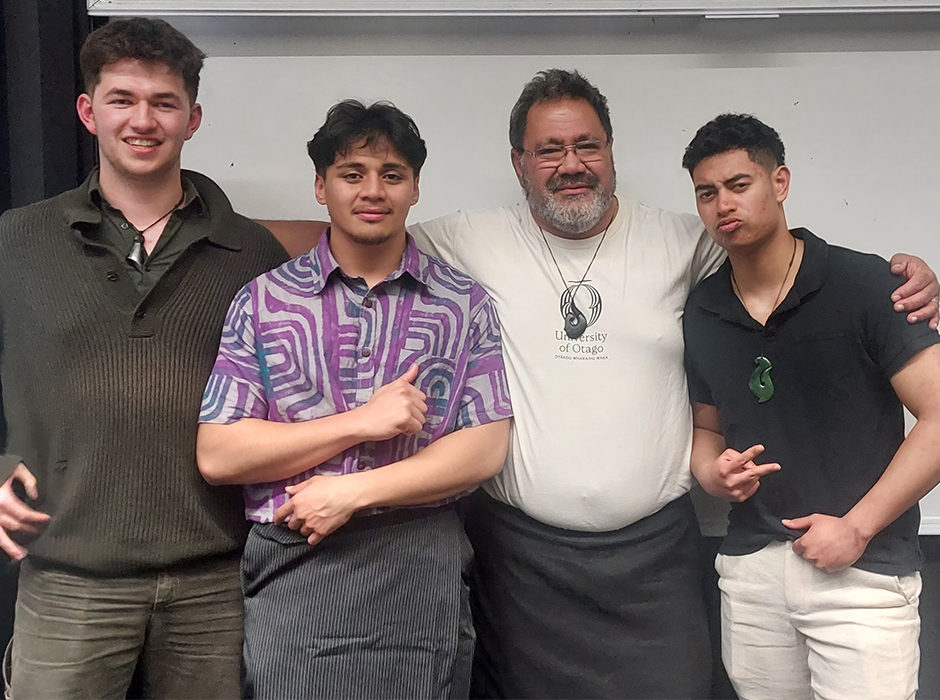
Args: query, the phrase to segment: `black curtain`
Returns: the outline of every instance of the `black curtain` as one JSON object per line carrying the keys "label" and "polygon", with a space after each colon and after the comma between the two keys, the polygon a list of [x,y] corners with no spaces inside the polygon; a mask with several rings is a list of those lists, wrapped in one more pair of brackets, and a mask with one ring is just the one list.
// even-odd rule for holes
{"label": "black curtain", "polygon": [[92,139],[78,120],[75,111],[75,100],[82,88],[78,68],[78,51],[91,26],[84,0],[1,0],[3,29],[0,33],[1,80],[4,87],[0,115],[0,208],[17,207],[52,196],[77,185],[84,177],[94,161],[95,150]]}
{"label": "black curtain", "polygon": [[[49,197],[76,186],[82,181],[94,162],[95,150],[93,140],[76,117],[75,100],[82,88],[78,65],[78,51],[91,26],[86,9],[86,0],[0,0],[0,177],[0,212]],[[0,553],[0,651],[5,648],[11,634],[17,569],[5,554]],[[5,426],[0,412],[0,449],[6,444]]]}

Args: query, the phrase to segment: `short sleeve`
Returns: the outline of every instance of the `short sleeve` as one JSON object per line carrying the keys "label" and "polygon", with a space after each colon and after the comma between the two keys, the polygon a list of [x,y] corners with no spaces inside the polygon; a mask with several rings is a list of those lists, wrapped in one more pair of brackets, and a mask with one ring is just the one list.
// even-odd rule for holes
{"label": "short sleeve", "polygon": [[223,328],[219,351],[204,393],[200,415],[200,423],[230,424],[245,418],[268,418],[268,406],[266,386],[257,348],[253,310],[255,283],[250,283],[237,295],[229,309]]}
{"label": "short sleeve", "polygon": [[419,249],[451,265],[456,265],[455,241],[461,213],[457,212],[422,223],[407,226],[407,230],[414,238]]}
{"label": "short sleeve", "polygon": [[726,258],[726,253],[711,237],[703,228],[695,249],[692,262],[692,288],[716,271]]}
{"label": "short sleeve", "polygon": [[886,376],[890,378],[921,350],[940,342],[940,337],[936,331],[930,329],[926,320],[912,324],[907,321],[907,313],[894,311],[891,294],[903,283],[903,279],[891,273],[889,263],[876,256],[866,256],[869,264],[862,286],[862,293],[866,302],[865,324],[863,334],[866,350],[873,361]]}
{"label": "short sleeve", "polygon": [[474,285],[472,295],[479,298],[472,306],[468,350],[469,354],[465,382],[460,396],[455,429],[481,425],[512,417],[512,412],[502,351],[499,322],[492,301],[479,286]]}
{"label": "short sleeve", "polygon": [[714,401],[708,385],[696,368],[695,357],[695,349],[702,347],[696,337],[694,318],[696,312],[691,301],[686,307],[683,319],[683,323],[685,347],[685,366],[690,400],[694,403],[701,403],[714,406]]}

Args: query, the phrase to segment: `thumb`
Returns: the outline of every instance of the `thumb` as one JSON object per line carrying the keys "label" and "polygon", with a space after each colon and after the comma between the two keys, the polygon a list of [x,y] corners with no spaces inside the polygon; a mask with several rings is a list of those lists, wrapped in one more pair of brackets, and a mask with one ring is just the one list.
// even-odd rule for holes
{"label": "thumb", "polygon": [[412,363],[408,370],[403,373],[398,379],[406,382],[412,385],[417,378],[419,369],[417,363]]}
{"label": "thumb", "polygon": [[294,484],[285,486],[285,492],[291,495],[293,495],[301,488],[302,484]]}
{"label": "thumb", "polygon": [[815,516],[813,515],[803,517],[794,519],[783,519],[782,524],[789,529],[800,530],[805,530],[811,527],[815,521]]}

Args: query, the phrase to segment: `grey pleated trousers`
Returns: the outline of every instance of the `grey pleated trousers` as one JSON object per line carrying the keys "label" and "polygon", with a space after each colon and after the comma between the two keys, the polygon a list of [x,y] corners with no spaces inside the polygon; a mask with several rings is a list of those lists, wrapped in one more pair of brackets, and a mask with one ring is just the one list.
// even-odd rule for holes
{"label": "grey pleated trousers", "polygon": [[454,509],[447,508],[405,509],[354,519],[314,547],[285,527],[268,524],[254,524],[247,542],[242,565],[245,600],[245,695],[249,698],[467,698],[474,642],[466,580],[472,556],[470,547]]}

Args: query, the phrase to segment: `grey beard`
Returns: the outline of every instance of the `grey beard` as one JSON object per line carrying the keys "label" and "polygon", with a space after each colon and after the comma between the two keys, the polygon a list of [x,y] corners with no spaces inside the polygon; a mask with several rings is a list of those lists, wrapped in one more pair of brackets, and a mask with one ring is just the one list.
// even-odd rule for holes
{"label": "grey beard", "polygon": [[612,185],[609,190],[602,188],[599,183],[592,189],[593,196],[588,200],[582,199],[561,203],[550,192],[543,196],[534,190],[524,170],[521,179],[527,202],[534,213],[553,227],[564,233],[577,236],[587,232],[597,224],[608,210],[616,188],[616,176],[614,172]]}

